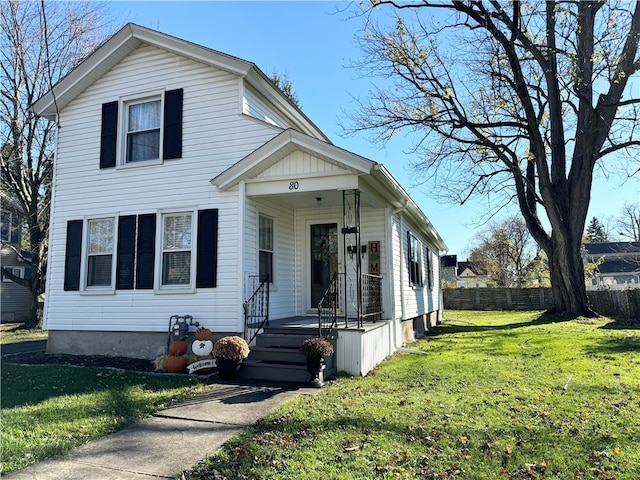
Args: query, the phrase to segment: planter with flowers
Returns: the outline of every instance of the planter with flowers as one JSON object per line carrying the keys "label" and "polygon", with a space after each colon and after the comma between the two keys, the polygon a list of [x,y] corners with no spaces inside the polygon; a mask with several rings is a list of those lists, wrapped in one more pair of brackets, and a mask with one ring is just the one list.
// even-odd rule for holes
{"label": "planter with flowers", "polygon": [[309,338],[305,340],[300,348],[300,352],[306,356],[307,360],[307,371],[312,375],[311,382],[314,386],[319,387],[323,386],[323,382],[318,378],[323,364],[324,358],[334,353],[333,345],[323,338]]}
{"label": "planter with flowers", "polygon": [[238,336],[229,336],[221,338],[215,342],[212,354],[216,361],[219,373],[221,378],[227,380],[231,380],[235,379],[240,368],[242,362],[248,355],[250,351],[248,344],[244,339]]}

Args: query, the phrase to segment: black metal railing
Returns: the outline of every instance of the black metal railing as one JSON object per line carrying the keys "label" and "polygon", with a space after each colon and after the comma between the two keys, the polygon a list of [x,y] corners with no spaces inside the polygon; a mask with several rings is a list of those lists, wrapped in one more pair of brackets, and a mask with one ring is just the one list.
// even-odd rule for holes
{"label": "black metal railing", "polygon": [[[382,277],[378,275],[366,274],[362,274],[362,299],[361,320],[370,320],[374,322],[380,320],[382,317]],[[360,327],[363,325],[359,321]]]}
{"label": "black metal railing", "polygon": [[335,273],[332,278],[323,296],[317,305],[318,313],[318,318],[319,336],[325,338],[329,336],[331,332],[337,325],[337,321],[340,304],[339,300],[341,291],[340,286],[343,274],[339,273]]}
{"label": "black metal railing", "polygon": [[253,294],[243,303],[244,317],[244,338],[250,346],[257,335],[265,326],[269,324],[269,285],[270,287],[269,277],[251,276],[249,278],[252,283]]}

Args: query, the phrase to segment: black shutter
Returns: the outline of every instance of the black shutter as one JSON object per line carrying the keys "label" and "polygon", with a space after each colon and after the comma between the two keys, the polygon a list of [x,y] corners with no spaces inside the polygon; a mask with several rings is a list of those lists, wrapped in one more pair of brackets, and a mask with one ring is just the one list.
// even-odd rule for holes
{"label": "black shutter", "polygon": [[156,214],[145,214],[138,216],[138,231],[137,248],[136,289],[153,289],[154,287],[155,246]]}
{"label": "black shutter", "polygon": [[80,271],[82,244],[82,240],[83,220],[67,221],[66,245],[65,252],[64,285],[64,291],[75,291],[79,290],[80,284]]}
{"label": "black shutter", "polygon": [[116,162],[117,129],[118,119],[118,101],[102,104],[101,136],[100,151],[100,169],[115,167]]}
{"label": "black shutter", "polygon": [[218,209],[211,209],[198,211],[197,253],[196,268],[196,288],[209,288],[216,287],[217,269],[217,248],[218,226]]}
{"label": "black shutter", "polygon": [[119,218],[118,234],[117,253],[116,283],[116,289],[127,290],[134,288],[134,270],[135,248],[136,216],[123,216]]}
{"label": "black shutter", "polygon": [[182,128],[183,106],[183,89],[178,89],[165,92],[164,117],[163,157],[163,159],[173,159],[182,157]]}

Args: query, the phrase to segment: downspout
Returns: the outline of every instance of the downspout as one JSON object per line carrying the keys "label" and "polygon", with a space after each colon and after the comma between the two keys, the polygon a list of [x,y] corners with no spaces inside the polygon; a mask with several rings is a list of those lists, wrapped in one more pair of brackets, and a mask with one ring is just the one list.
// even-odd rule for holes
{"label": "downspout", "polygon": [[244,334],[244,310],[243,306],[245,287],[244,263],[245,255],[245,226],[246,194],[246,188],[245,181],[243,180],[238,183],[238,244],[239,248],[238,263],[238,296],[239,314],[241,321],[240,331]]}
{"label": "downspout", "polygon": [[405,316],[405,276],[403,272],[402,264],[405,252],[405,243],[403,240],[403,235],[404,225],[403,212],[408,208],[408,202],[405,201],[405,204],[401,207],[391,212],[391,217],[398,215],[400,221],[399,228],[400,264],[399,262],[400,275],[399,273],[400,281],[400,289],[401,315],[394,328],[394,348],[399,351],[403,348],[401,336],[401,326]]}

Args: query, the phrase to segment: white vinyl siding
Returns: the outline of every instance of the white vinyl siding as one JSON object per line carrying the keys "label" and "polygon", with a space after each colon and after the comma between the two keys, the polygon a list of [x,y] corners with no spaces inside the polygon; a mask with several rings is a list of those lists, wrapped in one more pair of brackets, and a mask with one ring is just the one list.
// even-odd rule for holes
{"label": "white vinyl siding", "polygon": [[250,88],[248,87],[244,90],[243,113],[260,120],[282,128],[287,128],[287,124],[281,115],[279,115],[263,101],[261,99],[259,95]]}
{"label": "white vinyl siding", "polygon": [[[436,249],[417,233],[418,229],[400,215],[392,216],[392,237],[394,253],[394,289],[396,316],[408,319],[440,309],[439,262]],[[409,278],[409,260],[407,236],[408,232],[415,235],[420,245],[420,266],[423,277],[423,286],[417,286],[410,283]],[[433,281],[433,288],[427,288],[428,273],[427,268],[427,255],[429,255],[429,265],[432,269],[431,274]]]}
{"label": "white vinyl siding", "polygon": [[[170,315],[189,314],[202,324],[219,332],[239,332],[242,328],[241,311],[242,297],[239,293],[238,195],[235,189],[222,193],[215,190],[210,180],[277,134],[278,130],[240,115],[240,81],[233,75],[149,46],[142,46],[108,72],[61,112],[57,151],[52,217],[45,328],[61,330],[96,330],[165,332]],[[168,295],[159,295],[153,290],[117,290],[113,295],[97,297],[63,291],[66,223],[71,220],[112,216],[116,208],[119,216],[182,210],[202,210],[208,208],[219,208],[218,232],[217,287]],[[157,166],[142,166],[132,169],[99,169],[101,105],[123,97],[153,91],[179,89],[184,89],[183,116],[183,157]],[[79,204],[83,215],[78,215]],[[156,281],[160,274],[156,269]]]}

